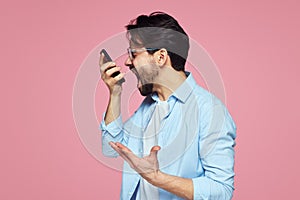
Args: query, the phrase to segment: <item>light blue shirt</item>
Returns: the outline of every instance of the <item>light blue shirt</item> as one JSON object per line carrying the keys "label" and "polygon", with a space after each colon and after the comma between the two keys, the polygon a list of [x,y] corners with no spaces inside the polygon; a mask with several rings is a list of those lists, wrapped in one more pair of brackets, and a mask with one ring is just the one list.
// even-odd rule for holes
{"label": "light blue shirt", "polygon": [[[198,85],[190,73],[187,73],[188,77],[175,91],[168,99],[169,111],[167,115],[162,121],[160,130],[158,134],[158,145],[162,148],[158,153],[158,158],[160,169],[164,173],[185,178],[189,178],[193,180],[194,196],[194,200],[203,199],[224,200],[231,199],[234,188],[234,151],[236,132],[236,127],[230,115],[224,105],[213,95]],[[127,146],[138,156],[143,156],[143,134],[147,127],[152,116],[155,106],[159,100],[155,93],[146,97],[138,109],[129,120],[123,123],[120,115],[115,121],[105,125],[104,121],[101,122],[102,136],[102,151],[105,156],[112,157],[116,157],[119,155],[108,144],[109,141],[120,142]],[[125,200],[129,200],[133,194],[141,177],[125,162],[123,169],[121,199]],[[161,200],[178,199],[182,198],[162,189],[159,189],[159,195]]]}

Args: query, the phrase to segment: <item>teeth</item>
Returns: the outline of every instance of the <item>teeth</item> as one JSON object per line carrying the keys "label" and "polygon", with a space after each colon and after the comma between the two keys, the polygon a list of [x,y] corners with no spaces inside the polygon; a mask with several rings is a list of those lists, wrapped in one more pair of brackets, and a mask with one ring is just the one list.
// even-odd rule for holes
{"label": "teeth", "polygon": [[140,79],[139,75],[136,69],[133,67],[131,68],[130,66],[130,69],[135,75],[137,79],[137,86],[138,88],[142,87],[142,83]]}
{"label": "teeth", "polygon": [[142,85],[141,81],[139,79],[138,82],[137,86],[139,89]]}

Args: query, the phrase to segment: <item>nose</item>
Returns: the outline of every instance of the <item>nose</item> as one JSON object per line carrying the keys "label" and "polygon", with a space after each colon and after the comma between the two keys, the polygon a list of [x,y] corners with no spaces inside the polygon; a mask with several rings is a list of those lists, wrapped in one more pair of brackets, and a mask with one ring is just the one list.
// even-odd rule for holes
{"label": "nose", "polygon": [[128,56],[125,62],[125,65],[129,67],[132,66],[132,63],[130,58],[128,57],[130,56]]}

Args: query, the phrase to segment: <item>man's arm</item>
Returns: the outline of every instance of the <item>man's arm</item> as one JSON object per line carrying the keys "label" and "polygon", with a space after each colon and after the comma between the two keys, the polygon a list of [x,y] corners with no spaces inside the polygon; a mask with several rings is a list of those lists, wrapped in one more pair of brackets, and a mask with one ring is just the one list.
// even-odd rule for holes
{"label": "man's arm", "polygon": [[124,77],[124,73],[120,73],[120,74],[114,77],[111,76],[116,72],[120,71],[121,67],[115,66],[117,65],[113,62],[109,62],[103,63],[104,61],[104,57],[103,52],[100,56],[99,64],[100,68],[101,77],[104,82],[107,86],[109,90],[110,94],[110,97],[106,112],[106,114],[104,120],[106,125],[118,118],[120,114],[121,94],[122,90],[122,86],[120,82],[119,81]]}
{"label": "man's arm", "polygon": [[99,62],[101,77],[103,81],[107,86],[109,90],[110,96],[107,108],[105,114],[104,118],[101,123],[102,135],[102,152],[105,156],[112,157],[116,157],[117,155],[116,153],[108,144],[109,141],[122,142],[123,138],[122,129],[123,125],[120,114],[122,85],[119,81],[125,76],[121,73],[115,77],[112,77],[112,74],[120,70],[120,67],[116,67],[114,62],[110,62],[104,63],[103,62],[104,55],[101,53]]}
{"label": "man's arm", "polygon": [[120,109],[121,99],[121,95],[117,94],[116,95],[112,94],[111,93],[108,105],[106,111],[104,119],[105,125],[107,125],[112,122],[116,120],[120,115]]}
{"label": "man's arm", "polygon": [[192,179],[184,178],[176,176],[169,175],[164,173],[160,171],[158,171],[153,177],[148,180],[146,179],[148,182],[157,187],[161,188],[174,194],[185,199],[192,200],[193,198],[194,191],[193,190],[193,183]]}
{"label": "man's arm", "polygon": [[192,179],[183,178],[176,176],[169,175],[162,172],[159,169],[157,157],[157,153],[161,148],[158,146],[154,146],[151,150],[150,155],[142,158],[140,158],[133,154],[131,150],[122,144],[118,143],[111,142],[109,143],[116,152],[136,171],[146,180],[153,185],[166,190],[176,195],[186,199],[193,199],[193,184]]}

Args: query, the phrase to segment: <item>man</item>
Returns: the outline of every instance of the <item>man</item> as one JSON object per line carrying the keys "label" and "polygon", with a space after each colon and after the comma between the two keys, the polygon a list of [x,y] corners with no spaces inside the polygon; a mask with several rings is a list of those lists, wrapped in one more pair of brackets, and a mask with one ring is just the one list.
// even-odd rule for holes
{"label": "man", "polygon": [[123,123],[120,112],[122,87],[120,80],[124,77],[124,72],[114,77],[113,74],[121,69],[112,62],[103,63],[103,55],[100,56],[101,77],[108,87],[110,92],[110,97],[107,109],[101,124],[103,154],[112,157],[120,155],[126,162],[124,163],[121,199],[218,199],[223,200],[232,198],[234,173],[233,169],[234,163],[235,125],[225,106],[214,96],[196,84],[192,74],[184,70],[189,47],[189,40],[187,35],[175,19],[167,14],[156,11],[148,16],[142,15],[130,22],[127,27],[129,43],[128,58],[125,63],[137,77],[139,91],[145,98],[140,106],[127,122]]}

